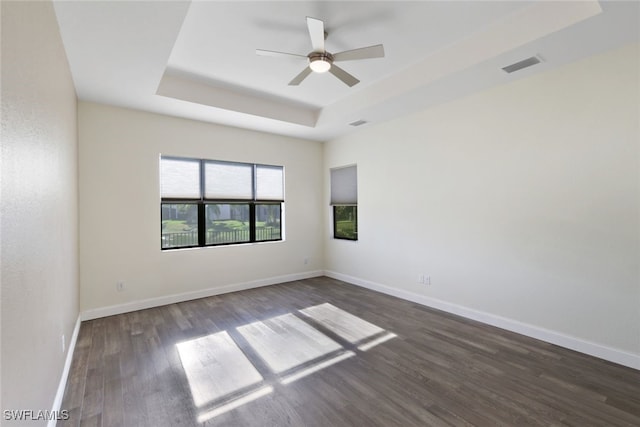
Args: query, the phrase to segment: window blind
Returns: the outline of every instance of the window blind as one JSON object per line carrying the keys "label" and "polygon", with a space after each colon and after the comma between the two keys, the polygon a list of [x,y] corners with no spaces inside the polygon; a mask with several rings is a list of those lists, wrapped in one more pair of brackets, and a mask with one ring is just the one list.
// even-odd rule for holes
{"label": "window blind", "polygon": [[252,199],[253,193],[253,164],[205,161],[205,198],[209,199],[242,200],[248,200]]}
{"label": "window blind", "polygon": [[330,169],[331,189],[331,205],[353,205],[357,204],[357,165],[343,167]]}
{"label": "window blind", "polygon": [[160,162],[161,190],[161,198],[173,198],[196,199],[200,198],[200,164],[199,160],[166,158],[163,157]]}
{"label": "window blind", "polygon": [[263,200],[284,201],[283,168],[279,166],[256,165],[256,200]]}

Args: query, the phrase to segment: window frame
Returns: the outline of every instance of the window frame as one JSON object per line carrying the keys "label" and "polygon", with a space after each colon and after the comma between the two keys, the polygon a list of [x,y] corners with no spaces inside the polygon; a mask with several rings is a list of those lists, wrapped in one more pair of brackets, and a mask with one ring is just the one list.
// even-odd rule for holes
{"label": "window frame", "polygon": [[[283,222],[285,182],[284,166],[207,159],[203,159],[164,155],[160,155],[159,165],[160,169],[159,173],[161,186],[160,191],[160,217],[161,233],[160,246],[162,251],[170,250],[220,246],[238,245],[280,241],[284,241]],[[206,185],[205,170],[207,162],[235,165],[251,166],[251,197],[246,199],[220,198],[206,198]],[[207,243],[207,224],[206,209],[208,205],[247,205],[249,209],[249,218],[248,222],[249,240],[218,243]],[[163,212],[166,205],[186,204],[197,206],[197,243],[192,245],[164,247]],[[171,160],[197,161],[199,165],[199,189],[200,197],[196,198],[190,197],[162,197],[162,159]],[[274,200],[264,199],[257,199],[257,171],[258,167],[264,167],[280,169],[282,174],[282,199]],[[280,208],[278,222],[280,226],[279,238],[260,240],[256,239],[257,232],[256,207],[263,205],[276,205]]]}

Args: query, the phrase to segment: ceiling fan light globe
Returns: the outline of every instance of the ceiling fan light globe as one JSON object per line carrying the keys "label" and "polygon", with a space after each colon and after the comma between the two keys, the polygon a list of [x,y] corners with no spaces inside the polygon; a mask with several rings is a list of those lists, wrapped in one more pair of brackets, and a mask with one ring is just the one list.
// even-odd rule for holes
{"label": "ceiling fan light globe", "polygon": [[331,63],[323,59],[316,59],[311,61],[309,65],[312,70],[313,71],[317,73],[323,73],[328,71],[331,67]]}

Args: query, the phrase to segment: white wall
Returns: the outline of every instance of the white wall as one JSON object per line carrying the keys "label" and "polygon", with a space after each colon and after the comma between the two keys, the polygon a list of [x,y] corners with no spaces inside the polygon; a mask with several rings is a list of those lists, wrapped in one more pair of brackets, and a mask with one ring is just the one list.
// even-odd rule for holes
{"label": "white wall", "polygon": [[[3,2],[1,4],[2,22],[2,119],[0,237],[1,317],[1,409],[11,409],[49,410],[52,406],[79,311],[78,307],[77,154],[76,97],[52,4],[48,2]],[[62,334],[66,337],[67,352],[62,352]],[[26,425],[38,425],[42,423],[27,421]]]}
{"label": "white wall", "polygon": [[[327,143],[325,153],[325,206],[328,205],[328,168],[357,163],[359,184],[359,242],[335,241],[326,232],[326,269],[337,277],[448,308],[453,308],[504,324],[558,338],[616,352],[620,360],[640,368],[640,218],[639,45],[632,45],[390,122],[371,127]],[[431,287],[416,283],[422,273],[432,277]],[[330,224],[329,210],[325,207],[325,224]]]}
{"label": "white wall", "polygon": [[[176,118],[82,102],[79,106],[80,174],[80,219],[81,309],[88,312],[87,318],[130,309],[192,297],[316,274],[324,267],[322,231],[323,203],[322,144],[318,143]],[[159,155],[168,155],[281,165],[285,166],[285,242],[165,251],[160,251]],[[125,292],[116,292],[116,281],[125,281]],[[304,257],[310,258],[308,264],[304,264]],[[120,306],[106,310],[99,310],[111,306]]]}

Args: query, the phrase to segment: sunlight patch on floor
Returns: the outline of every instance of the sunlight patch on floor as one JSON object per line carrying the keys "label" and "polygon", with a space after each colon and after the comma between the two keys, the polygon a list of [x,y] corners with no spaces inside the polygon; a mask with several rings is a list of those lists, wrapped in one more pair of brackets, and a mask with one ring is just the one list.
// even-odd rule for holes
{"label": "sunlight patch on floor", "polygon": [[217,407],[211,410],[201,413],[198,417],[198,422],[203,423],[209,420],[225,413],[273,392],[273,387],[269,386],[264,386],[249,393]]}
{"label": "sunlight patch on floor", "polygon": [[275,373],[281,373],[290,369],[338,350],[342,349],[342,346],[291,313],[256,322],[237,328],[238,332],[244,337],[259,355]]}
{"label": "sunlight patch on floor", "polygon": [[355,353],[351,351],[347,351],[342,353],[337,356],[300,370],[292,374],[285,377],[281,380],[281,383],[286,385],[311,374],[328,367],[348,358],[355,356]]}
{"label": "sunlight patch on floor", "polygon": [[387,332],[381,336],[365,343],[358,346],[358,350],[363,351],[363,352],[368,350],[393,338],[397,337],[397,335],[393,333],[389,332]]}
{"label": "sunlight patch on floor", "polygon": [[352,344],[355,344],[361,341],[369,338],[384,331],[385,330],[337,307],[329,303],[326,303],[300,310],[300,313],[312,319]]}
{"label": "sunlight patch on floor", "polygon": [[[280,384],[287,385],[357,355],[357,351],[364,352],[397,336],[329,303],[325,303],[308,308],[244,325],[228,332],[224,331],[175,344],[190,387],[194,404],[199,409],[197,421],[202,423],[269,394]],[[261,357],[271,372],[259,372],[248,357]],[[241,337],[245,339],[239,342],[248,353],[246,354],[236,342]]]}
{"label": "sunlight patch on floor", "polygon": [[194,402],[197,407],[201,407],[242,389],[260,383],[264,379],[236,344],[226,331],[217,333],[177,344],[178,352],[189,383]]}

